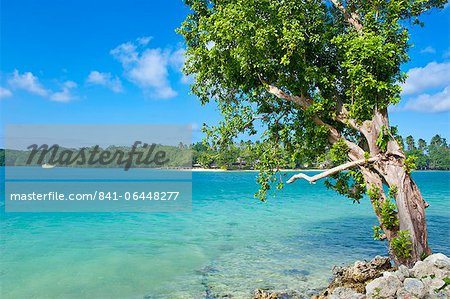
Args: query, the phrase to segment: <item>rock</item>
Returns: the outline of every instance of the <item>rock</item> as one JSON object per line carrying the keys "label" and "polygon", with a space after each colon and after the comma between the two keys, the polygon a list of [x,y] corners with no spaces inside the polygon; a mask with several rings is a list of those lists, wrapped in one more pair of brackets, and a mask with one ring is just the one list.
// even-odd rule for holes
{"label": "rock", "polygon": [[380,298],[391,299],[395,298],[398,289],[402,287],[402,283],[396,275],[389,275],[387,276],[380,277],[367,284],[366,288],[365,288],[368,298]]}
{"label": "rock", "polygon": [[436,278],[426,277],[421,280],[424,284],[426,288],[432,290],[441,289],[445,284],[445,283],[442,279]]}
{"label": "rock", "polygon": [[416,278],[406,278],[404,282],[404,286],[403,287],[405,291],[414,296],[419,298],[423,298],[426,293],[426,289],[424,283],[423,285],[422,281]]}
{"label": "rock", "polygon": [[355,282],[364,282],[371,279],[381,276],[383,272],[392,268],[391,266],[390,259],[387,257],[376,256],[375,258],[368,262],[364,262],[360,261],[355,262],[353,266],[344,268],[342,272],[346,278],[351,280]]}
{"label": "rock", "polygon": [[294,291],[279,292],[260,289],[256,289],[252,298],[255,299],[297,299],[304,298],[304,297]]}
{"label": "rock", "polygon": [[390,267],[390,263],[388,258],[377,257],[369,262],[355,262],[354,265],[347,267],[335,267],[333,270],[334,274],[334,278],[328,288],[318,296],[313,297],[319,299],[329,298],[332,299],[396,299],[450,299],[450,285],[446,285],[446,279],[450,279],[450,259],[443,254],[432,254],[424,260],[416,262],[413,268],[411,269],[401,265],[395,271]]}
{"label": "rock", "polygon": [[279,298],[277,293],[276,292],[266,291],[268,290],[257,289],[254,293],[253,299],[277,299]]}
{"label": "rock", "polygon": [[424,277],[428,276],[431,269],[429,269],[429,265],[422,261],[417,261],[419,262],[416,262],[412,269],[413,276],[418,277]]}
{"label": "rock", "polygon": [[428,287],[427,288],[428,294],[424,297],[427,299],[435,298],[442,299],[446,299],[450,298],[450,285],[445,285],[444,281],[440,279],[435,278],[430,281],[427,280],[425,283],[426,285],[430,283]]}
{"label": "rock", "polygon": [[399,299],[413,299],[414,297],[403,288],[401,288],[397,291],[396,298]]}
{"label": "rock", "polygon": [[383,272],[382,276],[385,277],[389,277],[393,276],[398,278],[398,277],[395,272]]}
{"label": "rock", "polygon": [[394,272],[397,276],[399,279],[399,280],[403,282],[405,279],[406,278],[410,277],[409,269],[405,266],[404,265],[400,265],[396,271]]}
{"label": "rock", "polygon": [[430,298],[436,299],[434,298],[441,299],[446,299],[450,298],[450,286],[447,286],[443,289],[442,289],[435,291],[429,290],[429,295],[425,298],[429,299],[428,298],[432,299]]}
{"label": "rock", "polygon": [[340,287],[343,288],[350,288],[354,290],[358,293],[365,293],[365,286],[367,282],[379,277],[382,276],[384,271],[392,270],[390,259],[386,257],[377,256],[370,261],[356,261],[353,265],[346,267],[334,267],[333,272],[333,279],[328,288],[315,298],[326,298],[332,294],[335,289]]}
{"label": "rock", "polygon": [[363,294],[359,293],[354,290],[350,288],[349,288],[340,287],[336,288],[328,298],[331,299],[364,299],[367,297]]}
{"label": "rock", "polygon": [[433,276],[442,279],[446,277],[450,277],[450,265],[447,265],[446,257],[445,255],[441,255],[446,258],[446,259],[442,259],[440,254],[435,254],[439,256],[432,255],[423,261],[417,261],[412,270],[414,277],[421,279],[429,276]]}
{"label": "rock", "polygon": [[435,266],[440,269],[449,270],[450,270],[450,258],[441,253],[435,253],[437,254],[433,254],[427,257],[423,262],[431,264]]}

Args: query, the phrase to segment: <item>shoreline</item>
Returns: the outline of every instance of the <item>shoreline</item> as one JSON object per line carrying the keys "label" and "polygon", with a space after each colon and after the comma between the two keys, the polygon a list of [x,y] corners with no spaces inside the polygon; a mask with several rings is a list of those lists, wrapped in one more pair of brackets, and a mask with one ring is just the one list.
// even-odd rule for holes
{"label": "shoreline", "polygon": [[[178,171],[204,172],[260,172],[256,169],[221,169],[219,168],[215,169],[207,168],[157,168],[132,167],[131,169],[159,170]],[[318,169],[312,168],[307,168],[305,169],[279,169],[279,171],[284,172],[321,172],[329,170],[329,168]],[[123,169],[120,167],[66,167],[56,166],[53,168],[64,169]],[[429,170],[413,170],[412,173],[423,172],[450,172],[450,169],[443,169],[441,170],[437,169]],[[20,165],[21,166],[7,166],[1,165],[0,169],[4,169],[8,167],[17,167],[38,168],[42,168],[41,166],[29,165],[24,166]]]}
{"label": "shoreline", "polygon": [[[170,170],[182,170],[196,172],[259,172],[259,170],[253,169],[218,169],[198,168],[194,168],[190,169],[167,169]],[[329,170],[327,169],[281,169],[278,171],[285,172],[319,172]]]}

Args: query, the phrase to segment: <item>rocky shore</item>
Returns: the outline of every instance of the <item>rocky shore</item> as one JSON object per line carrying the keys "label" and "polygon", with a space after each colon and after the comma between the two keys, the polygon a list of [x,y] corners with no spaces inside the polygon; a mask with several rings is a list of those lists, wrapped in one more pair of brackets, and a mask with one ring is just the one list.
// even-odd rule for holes
{"label": "rocky shore", "polygon": [[[415,298],[422,299],[428,299],[437,298],[439,299],[450,298],[450,258],[442,254],[438,253],[429,256],[422,261],[418,261],[413,268],[409,269],[405,266],[401,266],[397,268],[392,267],[389,258],[378,256],[367,262],[357,261],[353,265],[346,267],[335,267],[333,270],[333,279],[329,286],[319,294],[311,296],[315,299],[396,299],[411,299]],[[287,299],[308,298],[294,292],[277,292],[258,289],[254,293],[253,299]]]}

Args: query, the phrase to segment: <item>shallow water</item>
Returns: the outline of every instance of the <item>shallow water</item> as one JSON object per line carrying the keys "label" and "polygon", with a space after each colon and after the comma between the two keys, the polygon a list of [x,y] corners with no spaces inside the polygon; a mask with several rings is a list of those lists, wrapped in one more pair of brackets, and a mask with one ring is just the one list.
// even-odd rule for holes
{"label": "shallow water", "polygon": [[[256,189],[255,172],[195,172],[193,176],[193,211],[173,213],[24,213],[14,214],[1,212],[1,255],[0,260],[1,298],[145,298],[205,298],[229,294],[236,298],[248,298],[255,288],[292,289],[306,293],[326,285],[333,265],[352,262],[356,259],[366,259],[386,252],[385,244],[372,239],[372,226],[377,224],[367,198],[358,205],[325,188],[321,183],[311,185],[302,181],[288,186],[267,203],[261,203],[252,197]],[[448,244],[450,240],[450,172],[415,172],[414,176],[424,196],[431,206],[427,210],[430,243],[434,251],[450,254]],[[4,201],[4,189],[1,196]]]}

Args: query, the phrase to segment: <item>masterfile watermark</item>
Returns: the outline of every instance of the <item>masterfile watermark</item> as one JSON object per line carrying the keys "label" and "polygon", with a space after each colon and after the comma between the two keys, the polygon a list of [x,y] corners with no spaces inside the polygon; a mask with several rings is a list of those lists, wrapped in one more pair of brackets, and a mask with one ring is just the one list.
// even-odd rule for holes
{"label": "masterfile watermark", "polygon": [[102,149],[98,144],[90,148],[70,149],[61,148],[58,144],[54,144],[50,146],[46,144],[39,145],[34,143],[26,148],[30,151],[25,165],[43,164],[47,163],[51,165],[68,166],[74,165],[81,166],[88,166],[99,165],[104,166],[113,164],[122,165],[125,171],[129,170],[133,165],[138,167],[162,166],[168,163],[170,160],[164,150],[155,150],[157,145],[155,143],[149,144],[139,141],[135,141],[128,152],[119,148],[112,148]]}
{"label": "masterfile watermark", "polygon": [[186,125],[7,125],[5,132],[5,212],[158,212],[191,211],[192,191],[192,178],[191,127]]}

